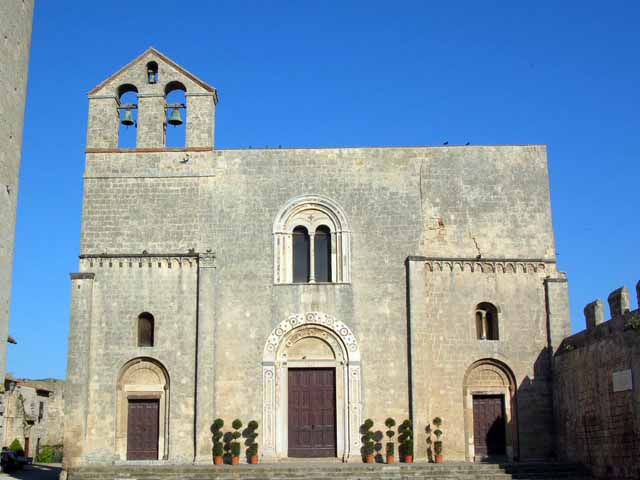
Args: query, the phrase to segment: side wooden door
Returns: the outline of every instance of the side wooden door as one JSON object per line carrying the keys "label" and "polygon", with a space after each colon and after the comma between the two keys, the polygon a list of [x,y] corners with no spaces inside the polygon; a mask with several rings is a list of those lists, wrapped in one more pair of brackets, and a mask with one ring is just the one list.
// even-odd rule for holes
{"label": "side wooden door", "polygon": [[473,415],[474,437],[475,456],[481,458],[486,458],[506,455],[506,429],[504,409],[504,395],[473,395]]}
{"label": "side wooden door", "polygon": [[127,460],[158,460],[159,425],[159,400],[155,399],[129,399],[128,404],[127,439]]}

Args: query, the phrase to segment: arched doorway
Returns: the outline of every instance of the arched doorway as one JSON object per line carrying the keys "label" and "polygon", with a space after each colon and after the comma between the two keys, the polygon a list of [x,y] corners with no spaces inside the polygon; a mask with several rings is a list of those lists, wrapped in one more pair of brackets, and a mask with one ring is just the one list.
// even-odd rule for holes
{"label": "arched doorway", "polygon": [[466,372],[463,385],[466,452],[467,460],[472,461],[513,459],[518,456],[518,445],[516,403],[516,385],[515,378],[510,368],[502,362],[494,359],[484,359],[473,363]]}
{"label": "arched doorway", "polygon": [[[355,336],[345,324],[326,314],[315,312],[292,315],[278,325],[269,335],[263,354],[263,457],[273,460],[295,456],[334,456],[346,461],[360,458],[360,443],[359,428],[362,422],[362,408],[360,351]],[[332,395],[334,400],[333,407],[329,400]]]}
{"label": "arched doorway", "polygon": [[169,377],[165,368],[156,360],[144,357],[131,360],[124,365],[119,374],[116,393],[117,397],[116,428],[116,450],[121,460],[159,460],[168,458],[168,439],[169,431],[168,427],[169,397]]}

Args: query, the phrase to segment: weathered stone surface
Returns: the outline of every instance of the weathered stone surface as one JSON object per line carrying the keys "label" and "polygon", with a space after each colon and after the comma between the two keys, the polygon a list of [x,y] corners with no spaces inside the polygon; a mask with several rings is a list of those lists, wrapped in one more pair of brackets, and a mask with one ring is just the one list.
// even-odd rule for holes
{"label": "weathered stone surface", "polygon": [[590,303],[585,306],[584,310],[586,325],[589,330],[604,322],[604,303],[600,300],[596,300]]}
{"label": "weathered stone surface", "polygon": [[[0,142],[0,381],[0,389],[3,390],[3,384],[6,368],[6,350],[8,330],[17,199],[27,81],[34,0],[8,0],[0,3],[0,31],[4,37],[0,39],[0,131],[2,135]],[[3,438],[3,422],[0,420],[0,438]],[[2,396],[0,392],[0,410],[2,407]]]}
{"label": "weathered stone surface", "polygon": [[[217,417],[260,421],[261,452],[273,461],[287,456],[287,368],[329,365],[337,370],[337,456],[348,461],[360,461],[359,425],[368,416],[380,430],[386,417],[415,419],[416,457],[426,459],[426,424],[436,415],[444,417],[448,459],[474,459],[469,401],[485,387],[505,398],[509,422],[509,457],[542,458],[550,453],[551,403],[549,352],[569,330],[566,279],[556,268],[547,175],[546,147],[537,145],[516,146],[266,149],[213,150],[213,137],[208,136],[216,96],[171,63],[170,75],[186,84],[189,116],[195,111],[202,123],[192,122],[186,138],[198,138],[181,150],[157,148],[155,126],[138,127],[138,149],[114,149],[113,109],[100,95],[113,95],[121,82],[144,84],[144,69],[136,62],[91,93],[79,272],[94,274],[95,280],[74,278],[69,359],[69,388],[77,392],[66,408],[74,409],[67,467],[126,460],[122,435],[124,400],[122,379],[128,364],[136,358],[167,370],[165,449],[160,451],[158,462],[211,462],[207,423]],[[321,214],[341,231],[332,233],[332,265],[342,269],[333,282],[293,284],[287,281],[290,228],[285,218],[313,227]],[[499,340],[478,340],[475,332],[477,305],[490,301],[498,310]],[[136,318],[143,311],[154,315],[156,341],[153,347],[136,346]],[[141,120],[161,122],[153,105],[139,113]],[[207,254],[215,253],[215,268],[202,268]],[[153,51],[140,58],[162,60]]]}
{"label": "weathered stone surface", "polygon": [[[609,321],[589,325],[588,329],[566,338],[554,359],[554,399],[558,453],[565,459],[584,463],[591,466],[598,478],[615,479],[637,479],[640,475],[640,383],[640,333],[637,326],[640,322],[640,309],[629,311],[628,295],[625,289],[618,289],[609,298],[613,303],[612,312],[618,312]],[[589,303],[585,311],[594,305]]]}

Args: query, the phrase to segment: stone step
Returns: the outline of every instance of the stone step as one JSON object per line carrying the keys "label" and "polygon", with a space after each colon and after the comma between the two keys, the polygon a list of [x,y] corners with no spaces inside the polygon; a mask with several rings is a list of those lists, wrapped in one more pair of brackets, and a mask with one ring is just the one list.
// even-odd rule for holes
{"label": "stone step", "polygon": [[434,480],[438,479],[449,480],[588,480],[592,478],[587,469],[580,465],[556,463],[514,464],[504,464],[453,462],[442,464],[419,463],[413,464],[357,464],[292,462],[290,463],[230,466],[196,465],[159,465],[147,464],[80,467],[69,473],[68,480]]}

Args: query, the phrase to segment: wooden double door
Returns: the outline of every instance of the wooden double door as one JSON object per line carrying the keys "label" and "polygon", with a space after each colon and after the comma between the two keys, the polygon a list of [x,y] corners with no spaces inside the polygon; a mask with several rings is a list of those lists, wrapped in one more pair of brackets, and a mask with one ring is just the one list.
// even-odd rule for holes
{"label": "wooden double door", "polygon": [[506,431],[504,395],[473,395],[473,421],[475,457],[480,458],[501,457],[506,455]]}
{"label": "wooden double door", "polygon": [[336,457],[336,389],[335,368],[305,368],[295,369],[289,368],[288,373],[288,457]]}
{"label": "wooden double door", "polygon": [[127,460],[158,460],[159,431],[159,399],[128,399],[128,406],[127,433]]}

